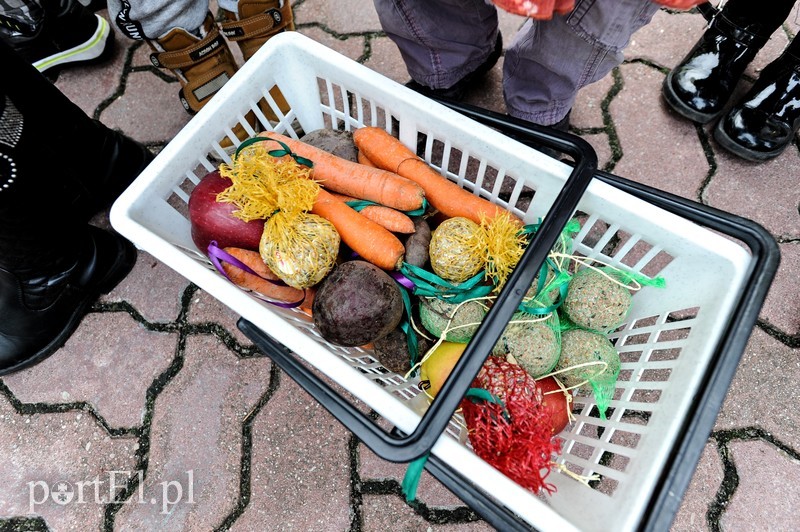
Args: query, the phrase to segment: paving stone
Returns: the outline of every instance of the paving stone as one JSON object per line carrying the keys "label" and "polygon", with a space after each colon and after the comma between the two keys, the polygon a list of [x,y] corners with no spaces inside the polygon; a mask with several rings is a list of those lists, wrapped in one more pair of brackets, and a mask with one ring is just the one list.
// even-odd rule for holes
{"label": "paving stone", "polygon": [[325,27],[339,34],[347,34],[382,31],[374,6],[370,0],[343,0],[333,3],[323,0],[307,0],[294,7],[295,20],[296,24],[302,24],[314,21],[324,21]]}
{"label": "paving stone", "polygon": [[347,530],[350,522],[350,482],[348,446],[349,433],[317,403],[285,374],[281,373],[279,389],[257,415],[252,434],[251,496],[249,505],[230,529],[236,531],[271,530]]}
{"label": "paving stone", "polygon": [[[377,456],[365,445],[359,444],[359,472],[362,482],[374,480],[379,481],[394,481],[400,484],[403,480],[407,468],[407,464],[399,464],[386,461]],[[455,495],[435,478],[426,471],[424,471],[417,489],[416,499],[429,507],[440,507],[449,508],[465,506],[464,502]]]}
{"label": "paving stone", "polygon": [[609,136],[604,132],[599,134],[582,134],[581,137],[589,143],[595,151],[598,159],[597,167],[600,169],[606,169],[612,162],[613,153],[609,141]]}
{"label": "paving stone", "polygon": [[[727,429],[753,426],[760,427],[781,441],[795,449],[800,449],[800,420],[796,414],[797,405],[800,400],[800,392],[797,385],[800,379],[800,349],[791,349],[760,330],[756,330],[749,341],[716,422],[716,429]],[[795,484],[792,490],[797,497],[800,492]]]}
{"label": "paving stone", "polygon": [[355,61],[357,61],[363,57],[365,53],[365,37],[361,36],[351,36],[345,39],[338,39],[333,36],[322,29],[317,27],[309,27],[298,30],[298,32]]}
{"label": "paving stone", "polygon": [[702,34],[707,24],[701,15],[686,12],[676,13],[670,13],[665,10],[661,10],[655,14],[651,23],[643,27],[633,35],[629,45],[624,52],[626,61],[639,60],[646,60],[666,68],[673,68],[681,61]]}
{"label": "paving stone", "polygon": [[386,531],[399,532],[432,532],[436,531],[469,532],[496,530],[483,521],[464,522],[449,524],[432,524],[416,513],[398,497],[393,495],[368,495],[363,497],[361,512],[363,520],[362,531],[367,532],[382,532]]}
{"label": "paving stone", "polygon": [[235,340],[243,346],[249,346],[254,343],[239,330],[236,324],[240,316],[223,303],[203,290],[197,290],[192,298],[191,303],[189,308],[188,317],[189,322],[194,324],[209,323],[216,323],[220,325],[233,336]]}
{"label": "paving stone", "polygon": [[714,500],[723,479],[724,469],[715,445],[713,442],[706,445],[693,476],[684,496],[683,501],[676,515],[671,528],[671,532],[693,532],[701,530],[708,530],[706,514],[710,503]]}
{"label": "paving stone", "polygon": [[138,71],[129,73],[124,93],[105,109],[100,118],[107,126],[121,130],[143,143],[163,143],[169,141],[184,127],[191,117],[185,111],[177,97],[180,87],[179,83],[168,83],[150,71]]}
{"label": "paving stone", "polygon": [[111,485],[111,476],[115,486],[123,486],[136,467],[137,439],[130,437],[112,438],[91,415],[84,411],[74,410],[58,413],[40,413],[25,415],[17,413],[5,397],[0,397],[0,451],[4,463],[0,471],[0,528],[2,528],[2,519],[15,516],[41,516],[52,530],[101,530],[105,508],[104,503],[116,492]]}
{"label": "paving stone", "polygon": [[180,372],[165,385],[155,402],[150,439],[149,463],[141,495],[134,493],[132,501],[116,514],[115,525],[119,530],[209,530],[218,526],[235,507],[239,496],[242,444],[242,423],[267,390],[270,383],[270,362],[264,359],[240,360],[212,335],[192,335],[186,342],[184,365]]}
{"label": "paving stone", "polygon": [[705,193],[705,197],[709,205],[744,217],[758,222],[774,235],[786,238],[800,238],[800,213],[797,208],[800,203],[800,174],[796,171],[800,158],[800,153],[791,145],[783,154],[772,160],[759,164],[755,164],[744,161],[716,147],[715,151],[718,168],[707,187]]}
{"label": "paving stone", "polygon": [[68,404],[86,402],[113,428],[139,427],[143,420],[147,389],[158,375],[168,368],[175,354],[177,334],[146,331],[125,312],[89,313],[64,347],[35,366],[4,377],[4,381],[18,399],[24,403]]}
{"label": "paving stone", "polygon": [[[110,97],[118,90],[120,77],[122,75],[126,57],[128,41],[117,33],[115,37],[115,47],[112,56],[105,61],[94,65],[86,65],[80,68],[64,69],[60,72],[55,84],[68,98],[84,110],[89,116],[93,116],[98,104]],[[101,10],[96,13],[108,20],[107,11]],[[112,29],[115,24],[111,23]]]}
{"label": "paving stone", "polygon": [[600,80],[581,89],[578,94],[570,116],[570,125],[574,128],[603,128],[605,125],[602,110],[602,105],[615,83],[614,76],[606,76]]}
{"label": "paving stone", "polygon": [[764,531],[796,530],[800,514],[796,484],[800,473],[800,461],[792,458],[763,440],[749,441],[731,442],[730,448],[739,478],[739,483],[733,496],[721,518],[720,523],[722,529],[728,531],[749,529],[755,524]]}
{"label": "paving stone", "polygon": [[172,322],[177,318],[180,311],[181,297],[184,291],[190,283],[187,279],[148,253],[140,250],[137,261],[131,273],[110,293],[102,297],[100,301],[111,302],[126,301],[134,306],[142,315],[145,319],[151,322]]}
{"label": "paving stone", "polygon": [[663,74],[648,66],[640,64],[630,64],[621,66],[624,87],[611,103],[611,111],[623,154],[612,172],[616,174],[649,185],[658,189],[695,199],[694,191],[699,190],[709,170],[702,148],[692,124],[684,120],[675,120],[662,113],[652,113],[647,119],[646,128],[643,121],[641,109],[659,102],[660,86],[663,80]]}
{"label": "paving stone", "polygon": [[777,328],[783,333],[796,337],[800,337],[800,291],[798,291],[798,279],[800,279],[800,243],[795,242],[780,245],[781,263],[761,311],[760,316],[767,322]]}

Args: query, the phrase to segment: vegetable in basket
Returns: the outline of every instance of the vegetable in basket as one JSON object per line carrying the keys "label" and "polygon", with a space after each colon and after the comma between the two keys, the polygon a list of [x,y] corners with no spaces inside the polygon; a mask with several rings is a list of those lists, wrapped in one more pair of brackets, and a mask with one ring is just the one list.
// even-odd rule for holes
{"label": "vegetable in basket", "polygon": [[340,264],[329,274],[319,286],[315,295],[312,310],[313,321],[322,337],[333,344],[350,347],[361,346],[372,342],[392,332],[399,324],[403,317],[404,305],[400,289],[394,279],[381,269],[366,261],[355,260]]}
{"label": "vegetable in basket", "polygon": [[309,212],[317,200],[319,193],[319,185],[311,179],[311,169],[286,153],[269,153],[263,147],[244,142],[238,149],[230,165],[224,164],[220,167],[221,175],[230,179],[232,184],[217,196],[217,201],[234,204],[238,208],[231,214],[245,221],[266,219],[259,245],[259,251],[263,260],[274,273],[289,286],[302,289],[318,284],[334,266],[338,253],[340,239],[339,234],[332,224],[324,218]]}
{"label": "vegetable in basket", "polygon": [[192,240],[201,252],[206,255],[210,241],[216,241],[220,248],[235,247],[257,251],[264,227],[264,219],[258,219],[244,221],[232,214],[238,208],[231,204],[217,201],[217,196],[232,184],[230,179],[221,176],[217,169],[204,176],[191,193],[188,204]]}
{"label": "vegetable in basket", "polygon": [[473,451],[484,460],[523,487],[535,493],[545,492],[552,493],[556,489],[547,483],[546,479],[553,465],[553,458],[560,450],[560,444],[553,431],[550,411],[542,405],[543,395],[535,380],[523,369],[498,357],[489,356],[472,384],[472,388],[461,402],[461,408]]}
{"label": "vegetable in basket", "polygon": [[413,211],[424,207],[425,191],[414,182],[395,173],[351,162],[305,143],[274,132],[261,133],[261,136],[279,141],[287,146],[289,150],[306,159],[314,161],[314,179],[318,181],[328,190],[361,199],[368,200],[402,211]]}
{"label": "vegetable in basket", "polygon": [[490,219],[502,212],[508,212],[503,208],[462,188],[457,184],[439,174],[397,139],[381,128],[373,127],[363,127],[354,131],[353,138],[358,150],[373,164],[382,169],[398,174],[415,182],[423,189],[426,198],[434,208],[449,217],[463,216],[479,224],[484,217]]}

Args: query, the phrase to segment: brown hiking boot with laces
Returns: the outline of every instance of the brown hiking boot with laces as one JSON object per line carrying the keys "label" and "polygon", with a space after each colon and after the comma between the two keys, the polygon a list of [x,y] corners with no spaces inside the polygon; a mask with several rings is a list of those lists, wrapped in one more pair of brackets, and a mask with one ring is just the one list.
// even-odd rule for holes
{"label": "brown hiking boot with laces", "polygon": [[[239,0],[237,7],[238,14],[222,9],[226,20],[220,24],[221,31],[229,41],[237,43],[246,62],[270,37],[282,32],[294,30],[293,14],[289,0]],[[289,110],[289,106],[277,87],[270,89],[270,94],[283,114]],[[263,101],[261,107],[267,117],[271,120],[277,120],[276,113]]]}
{"label": "brown hiking boot with laces", "polygon": [[[234,74],[237,70],[236,62],[226,41],[220,33],[212,16],[209,12],[199,31],[200,37],[182,28],[173,28],[159,39],[146,41],[154,51],[149,58],[155,66],[171,70],[179,79],[181,86],[178,97],[188,113],[193,114],[199,111],[221,88]],[[250,136],[242,126],[237,124],[233,131],[239,139],[243,140]],[[246,117],[251,124],[255,124],[255,117],[251,111]],[[222,147],[229,147],[232,143],[227,138],[222,141]]]}

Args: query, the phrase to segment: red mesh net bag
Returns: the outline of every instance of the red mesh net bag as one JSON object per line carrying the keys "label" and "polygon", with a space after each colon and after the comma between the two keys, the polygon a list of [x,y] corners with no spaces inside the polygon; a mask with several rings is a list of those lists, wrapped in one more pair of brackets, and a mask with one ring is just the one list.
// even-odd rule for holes
{"label": "red mesh net bag", "polygon": [[525,488],[535,493],[542,491],[552,493],[556,488],[545,481],[551,469],[553,455],[560,451],[560,441],[553,436],[548,414],[541,404],[542,394],[535,381],[524,369],[499,357],[490,356],[473,382],[473,387],[489,393],[470,393],[462,402],[461,407],[466,424],[469,430],[469,439],[475,453],[488,463]]}
{"label": "red mesh net bag", "polygon": [[574,7],[574,0],[491,0],[496,6],[510,13],[536,19],[544,20],[551,19],[555,13],[563,15],[570,12]]}

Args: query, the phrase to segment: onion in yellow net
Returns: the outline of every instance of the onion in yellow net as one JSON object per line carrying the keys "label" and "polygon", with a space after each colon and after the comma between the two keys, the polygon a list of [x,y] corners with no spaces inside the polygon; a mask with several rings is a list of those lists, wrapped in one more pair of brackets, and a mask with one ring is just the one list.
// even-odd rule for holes
{"label": "onion in yellow net", "polygon": [[292,287],[303,289],[319,283],[335,265],[340,243],[340,236],[333,225],[325,219],[310,213],[321,186],[311,178],[311,168],[300,164],[289,156],[277,157],[270,155],[262,142],[243,148],[234,159],[231,165],[220,165],[220,174],[230,179],[233,184],[217,195],[217,201],[233,203],[239,208],[231,214],[245,221],[262,219],[266,221],[259,248],[260,255],[269,268],[282,280]]}
{"label": "onion in yellow net", "polygon": [[457,283],[465,281],[474,276],[484,268],[485,264],[486,243],[484,233],[480,225],[464,217],[453,217],[444,221],[433,231],[429,247],[430,261],[434,273],[443,279]]}
{"label": "onion in yellow net", "polygon": [[316,285],[329,273],[335,264],[340,244],[340,237],[334,226],[330,222],[319,216],[307,213],[289,214],[279,211],[266,222],[259,247],[260,254],[267,266],[282,280],[290,286],[301,289]]}

